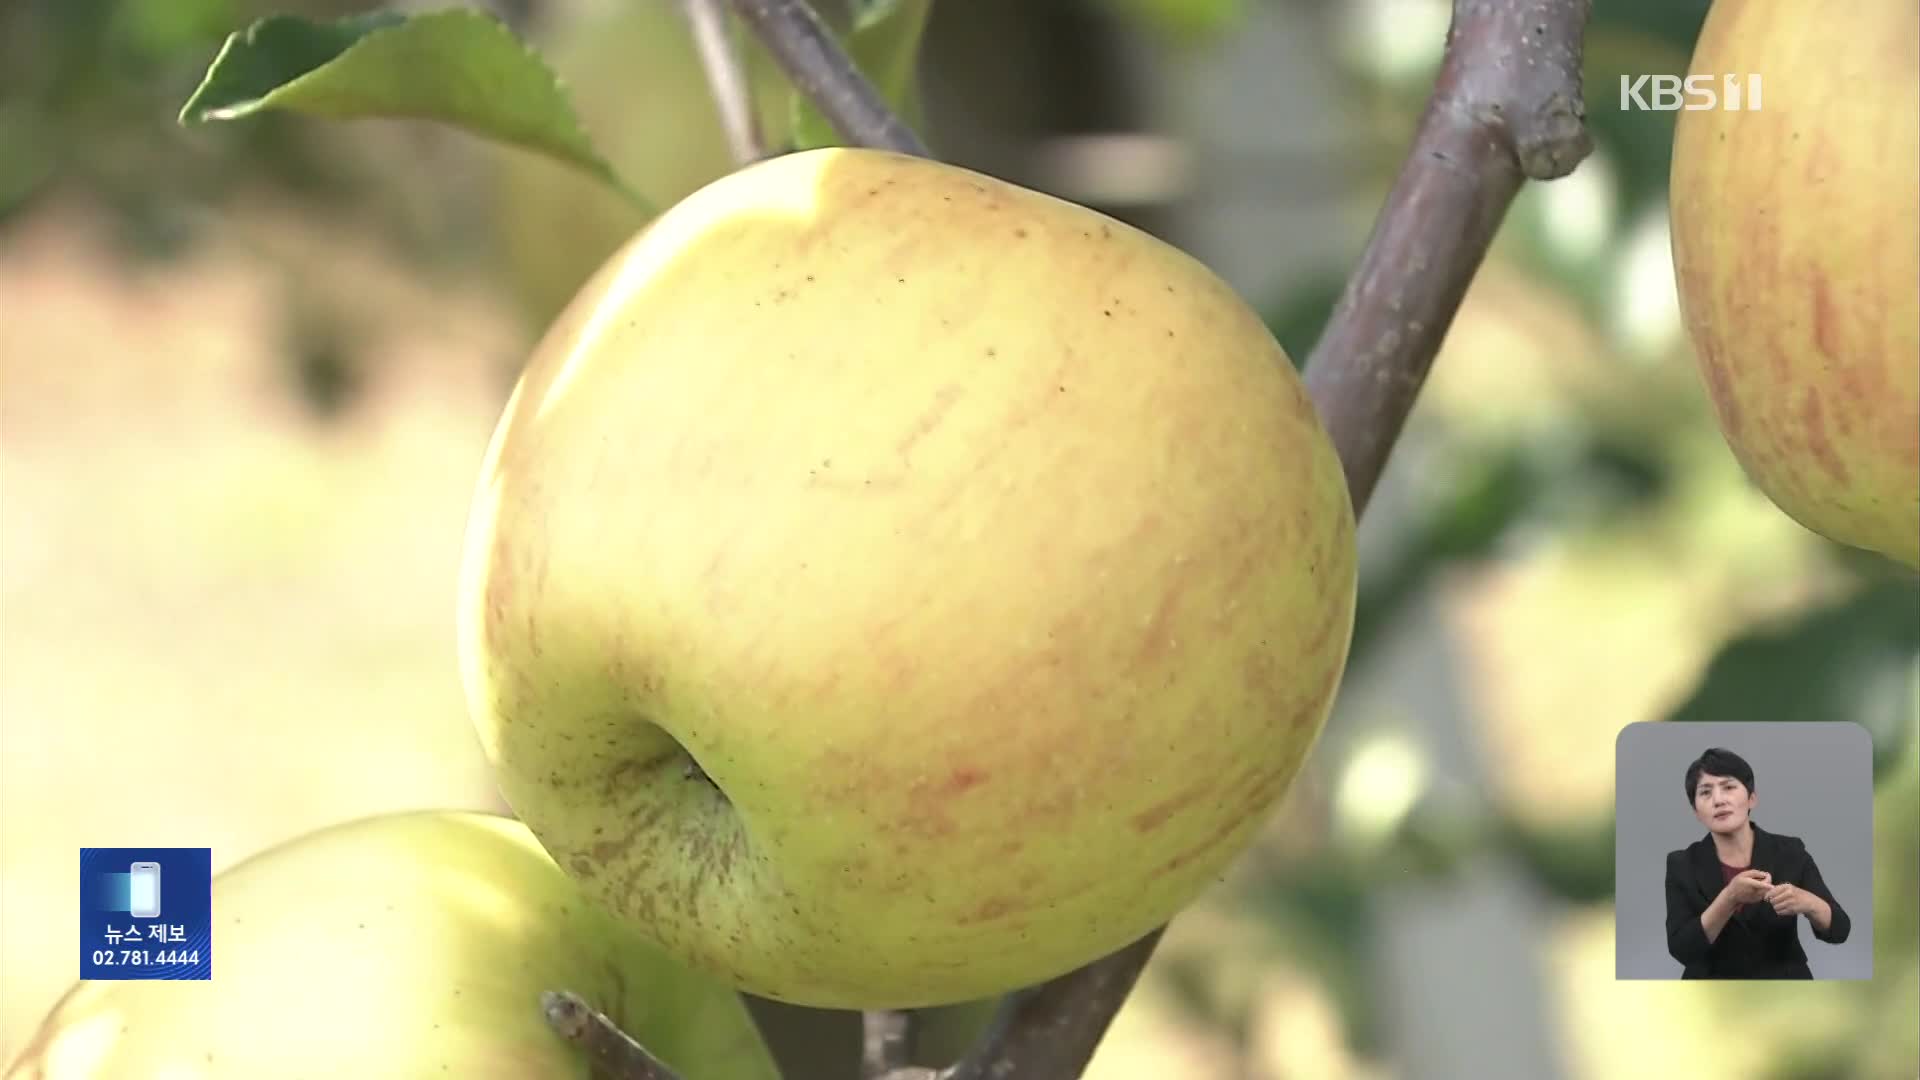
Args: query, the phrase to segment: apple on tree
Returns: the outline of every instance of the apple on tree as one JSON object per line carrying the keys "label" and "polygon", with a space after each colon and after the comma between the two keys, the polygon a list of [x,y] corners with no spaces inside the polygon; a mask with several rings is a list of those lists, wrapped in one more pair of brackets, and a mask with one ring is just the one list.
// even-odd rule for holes
{"label": "apple on tree", "polygon": [[589,1059],[547,1027],[540,1004],[545,991],[572,990],[636,1037],[668,1065],[705,1075],[774,1080],[778,1071],[737,993],[688,971],[587,899],[517,820],[471,812],[415,810],[364,818],[308,833],[243,861],[216,876],[212,892],[212,978],[207,981],[82,982],[60,1000],[6,1074],[9,1080],[147,1080],[164,1077],[246,1080],[410,1080],[430,1076],[519,1080],[587,1080]]}
{"label": "apple on tree", "polygon": [[919,1007],[981,997],[1053,976],[1138,939],[1190,902],[1243,850],[1316,741],[1343,673],[1355,603],[1354,518],[1340,463],[1294,368],[1260,319],[1220,278],[1178,249],[1096,212],[948,164],[873,150],[833,148],[771,158],[708,184],[657,219],[600,269],[539,344],[496,429],[475,494],[458,617],[463,678],[481,739],[513,810],[591,893],[679,957],[750,992],[806,1006]]}
{"label": "apple on tree", "polygon": [[1696,45],[1689,73],[1712,77],[1757,74],[1764,80],[1760,107],[1684,111],[1677,121],[1670,189],[1672,245],[1682,311],[1722,432],[1749,478],[1782,510],[1816,533],[1920,569],[1920,200],[1920,9],[1910,0],[1716,0]]}

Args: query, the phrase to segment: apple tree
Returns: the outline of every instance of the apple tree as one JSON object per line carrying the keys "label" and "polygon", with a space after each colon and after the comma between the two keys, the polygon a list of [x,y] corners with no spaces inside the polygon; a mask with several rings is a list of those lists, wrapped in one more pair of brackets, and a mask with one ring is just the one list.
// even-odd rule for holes
{"label": "apple tree", "polygon": [[[591,634],[552,618],[538,634],[523,578],[547,575],[547,559],[584,557],[544,536],[563,527],[579,538],[603,527],[594,497],[622,498],[620,484],[567,488],[573,475],[622,464],[616,448],[635,426],[682,447],[720,420],[691,410],[728,390],[721,381],[648,383],[648,412],[614,379],[559,407],[559,388],[587,368],[594,348],[633,363],[708,363],[689,342],[761,342],[812,333],[827,324],[775,309],[818,278],[850,274],[853,285],[828,300],[841,308],[897,270],[903,314],[865,316],[848,334],[892,334],[905,363],[908,349],[972,348],[983,372],[998,351],[1043,352],[1052,344],[1120,354],[1142,330],[1108,331],[1125,301],[1169,337],[1218,333],[1199,350],[1207,356],[1255,356],[1257,374],[1221,375],[1213,411],[1159,424],[1187,384],[1137,370],[1133,413],[1117,407],[1099,415],[1113,439],[1137,441],[1127,470],[1191,437],[1186,462],[1155,476],[1180,490],[1204,486],[1208,471],[1228,474],[1247,502],[1275,505],[1276,520],[1253,524],[1277,533],[1279,516],[1299,517],[1292,541],[1312,549],[1316,562],[1280,550],[1272,536],[1211,548],[1216,566],[1189,572],[1185,545],[1218,539],[1178,534],[1167,551],[1136,544],[1134,559],[1115,562],[1122,587],[1152,581],[1163,592],[1176,590],[1153,576],[1169,558],[1185,584],[1228,605],[1232,590],[1303,597],[1259,628],[1277,635],[1305,618],[1330,629],[1332,645],[1285,674],[1325,688],[1305,702],[1306,753],[1336,687],[1352,629],[1353,536],[1495,235],[1527,184],[1568,176],[1592,148],[1582,81],[1590,0],[1454,0],[1443,60],[1412,141],[1352,273],[1297,369],[1203,267],[1126,230],[1126,276],[1111,282],[1074,275],[1114,232],[1090,211],[1032,195],[938,161],[938,142],[921,136],[914,69],[932,0],[868,0],[823,19],[805,0],[681,0],[704,96],[673,110],[708,109],[706,154],[677,176],[638,178],[617,165],[580,120],[561,79],[500,19],[473,9],[390,11],[328,19],[269,16],[232,35],[179,115],[184,124],[242,120],[269,113],[434,120],[563,163],[601,187],[636,236],[555,316],[548,338],[510,404],[482,479],[464,584],[462,629],[476,721],[530,829],[428,816],[385,831],[325,837],[324,858],[389,880],[397,891],[412,881],[412,861],[448,854],[482,891],[490,878],[507,899],[501,909],[559,911],[565,918],[489,919],[464,895],[424,879],[387,910],[405,918],[381,927],[385,941],[426,934],[440,914],[484,958],[492,935],[503,967],[541,954],[529,977],[545,981],[523,1017],[514,1014],[516,982],[465,1021],[513,1033],[500,1046],[553,1045],[501,1064],[519,1076],[554,1067],[560,1052],[598,1077],[771,1076],[774,1067],[721,982],[778,997],[800,984],[802,1001],[864,1010],[863,1075],[871,1080],[1018,1080],[1079,1075],[1159,947],[1165,918],[1191,899],[1204,875],[1155,895],[1142,877],[1068,884],[1153,897],[1156,926],[1094,945],[1060,937],[1064,923],[1047,924],[1049,950],[1013,945],[1051,977],[1000,979],[1000,971],[969,968],[980,943],[904,959],[931,959],[918,981],[956,988],[939,1000],[907,1000],[913,972],[890,972],[875,943],[896,929],[882,912],[836,912],[825,926],[794,906],[794,922],[741,920],[727,928],[738,951],[694,943],[724,917],[725,896],[704,891],[734,858],[725,834],[691,838],[674,854],[633,847],[639,830],[667,831],[675,814],[722,816],[756,797],[742,785],[773,774],[729,769],[737,750],[660,723],[644,749],[618,751],[599,774],[514,734],[556,708],[537,691],[564,676],[539,663],[503,659],[492,624],[525,620],[514,646],[535,657]],[[1808,367],[1813,406],[1784,404],[1778,383],[1740,381],[1739,356],[1755,347],[1745,338],[1717,339],[1737,304],[1731,258],[1711,250],[1733,202],[1698,199],[1679,220],[1689,273],[1698,291],[1682,297],[1717,315],[1704,318],[1708,381],[1730,438],[1758,476],[1783,476],[1768,492],[1812,526],[1913,564],[1919,553],[1914,387],[1889,358],[1913,343],[1912,301],[1876,324],[1882,338],[1845,340],[1878,365],[1844,380]],[[930,342],[932,321],[958,321],[959,307],[941,307],[965,275],[941,277],[946,263],[1005,246],[1058,305],[1086,307],[1088,324],[1060,331],[1038,308],[976,340],[954,330]],[[751,443],[748,419],[788,437],[809,421],[819,430],[846,421],[864,399],[823,358],[751,355],[738,363],[791,364],[790,384],[756,402],[750,373],[731,384],[745,400],[722,435]],[[924,823],[936,854],[1002,844],[1014,831],[1004,820],[944,811],[988,779],[969,763],[933,779],[906,768],[888,779],[909,808],[889,810],[888,824]],[[1153,825],[1209,803],[1229,821],[1192,816],[1185,826],[1233,853],[1300,763],[1292,748],[1247,748],[1286,762],[1243,804],[1211,798],[1226,779],[1108,811],[1145,836]],[[908,1063],[920,1007],[1002,994],[994,1015],[960,1059],[939,1069]],[[1823,378],[1881,404],[1872,422],[1794,457],[1818,428]],[[679,573],[713,576],[723,553],[700,546],[700,525],[725,507],[680,491],[689,548],[649,553]],[[659,694],[649,670],[621,670],[609,697],[595,703],[613,721],[543,734],[563,743],[608,738],[630,696]],[[808,252],[818,236],[787,228],[801,190],[818,204],[807,208],[828,220],[835,243],[872,250],[857,269]],[[1705,118],[1694,125],[1689,167],[1738,183],[1738,164],[1712,157],[1715,137]],[[822,980],[820,956],[794,943],[800,927],[829,934],[847,962],[839,984]],[[1158,715],[1185,719],[1185,692],[1209,676],[1203,658],[1151,700]],[[669,911],[652,893],[636,908],[622,902],[648,877],[648,858],[671,863],[660,892],[697,898]],[[885,486],[828,456],[806,464],[813,485]],[[933,426],[966,390],[994,393],[987,375],[928,390]],[[881,521],[835,523],[870,545],[857,550],[885,566]],[[834,853],[845,880],[888,877],[865,853]],[[1871,477],[1873,489],[1822,501],[1819,478]],[[280,893],[268,874],[277,857],[263,855],[235,892]],[[602,805],[607,815],[539,808],[549,789]],[[1062,375],[1057,389],[1064,402],[1091,388],[1094,406],[1118,388]],[[1015,587],[990,578],[976,596],[955,582],[942,594],[958,607]],[[1298,420],[1260,431],[1266,405],[1298,398]],[[1848,281],[1843,257],[1821,265],[1811,288],[1819,293]],[[1217,451],[1206,421],[1259,436]],[[793,594],[818,604],[853,590],[843,579]],[[1241,712],[1276,708],[1298,688],[1233,702]],[[1004,212],[1015,222],[1005,238],[978,239],[987,215]],[[1810,325],[1806,346],[1833,352],[1841,332]],[[969,908],[984,921],[1016,902],[995,895]],[[1032,232],[1067,237],[1053,246],[1013,249]],[[652,338],[676,340],[682,352],[649,361]],[[1120,609],[1096,609],[1093,632],[1124,619]],[[699,974],[652,951],[663,937]],[[759,707],[753,689],[724,703],[736,711]],[[646,628],[614,620],[598,628],[603,637]],[[897,184],[912,194],[886,207],[878,193]],[[774,585],[746,578],[729,600]],[[1884,268],[1887,281],[1912,277],[1912,263]],[[525,434],[550,412],[574,420]],[[1271,469],[1234,475],[1236,464],[1265,460]],[[1089,702],[1097,687],[1056,681]],[[942,232],[936,200],[961,223]],[[796,405],[811,394],[822,398],[810,419]],[[768,963],[751,971],[739,958],[752,950]],[[422,1032],[421,1062],[432,1061],[433,1037]],[[925,641],[902,667],[936,654]],[[630,798],[648,784],[666,801]],[[677,704],[696,718],[712,701]],[[1023,556],[1042,550],[1040,537],[1016,548]],[[893,234],[925,241],[887,249]],[[611,967],[596,966],[593,948],[604,946]]]}
{"label": "apple tree", "polygon": [[[1508,206],[1526,180],[1565,176],[1589,150],[1579,79],[1585,3],[1459,4],[1432,104],[1356,272],[1294,390],[1310,400],[1354,516],[1362,512],[1455,311]],[[499,23],[474,12],[455,10],[409,16],[387,12],[323,24],[272,17],[233,37],[181,114],[187,122],[237,119],[271,108],[329,116],[404,115],[434,118],[566,161],[638,205],[647,199],[622,178],[585,136],[556,80]],[[928,147],[901,116],[926,3],[865,4],[843,39],[805,3],[779,1],[685,6],[731,152],[744,169],[762,158],[836,144],[929,158]],[[1010,994],[990,1032],[951,1072],[956,1076],[1058,1076],[1081,1069],[1155,947],[1158,929],[1077,970]],[[596,1059],[625,1056],[629,1075],[666,1075],[649,1051],[568,989],[558,986],[548,1004],[554,1024]],[[784,139],[770,143],[730,28],[736,18],[795,88]],[[903,1069],[909,1012],[877,1008],[868,1013],[869,1071],[879,1076]],[[484,526],[508,532],[515,516],[534,522],[568,510],[511,503]],[[874,167],[871,183],[939,187],[938,177]],[[1346,516],[1347,505],[1299,506],[1303,519],[1330,527]],[[570,844],[555,855],[584,873],[593,860]],[[1168,279],[1167,293],[1207,291],[1207,282]],[[1230,810],[1244,820],[1272,801],[1279,788],[1268,788],[1253,810]],[[1275,446],[1263,451],[1270,459],[1316,452]],[[955,981],[956,991],[994,989],[977,979]],[[1350,526],[1339,526],[1333,552],[1351,544]],[[505,476],[541,466],[509,458]],[[1146,814],[1171,815],[1182,796]],[[1351,612],[1333,616],[1343,640]],[[851,990],[820,1004],[860,1001]],[[1245,348],[1224,340],[1210,347],[1225,353]],[[1274,551],[1258,556],[1275,564],[1293,561]],[[1292,374],[1283,356],[1267,368]],[[489,597],[507,568],[489,576]],[[1254,701],[1241,708],[1270,709],[1278,703]]]}

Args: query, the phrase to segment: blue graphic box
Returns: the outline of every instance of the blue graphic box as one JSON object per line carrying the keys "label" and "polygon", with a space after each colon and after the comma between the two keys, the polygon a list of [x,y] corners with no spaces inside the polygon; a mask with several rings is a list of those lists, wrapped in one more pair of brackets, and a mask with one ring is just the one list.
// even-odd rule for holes
{"label": "blue graphic box", "polygon": [[211,853],[209,848],[81,848],[80,853],[80,978],[86,980],[210,980],[212,970],[211,937]]}

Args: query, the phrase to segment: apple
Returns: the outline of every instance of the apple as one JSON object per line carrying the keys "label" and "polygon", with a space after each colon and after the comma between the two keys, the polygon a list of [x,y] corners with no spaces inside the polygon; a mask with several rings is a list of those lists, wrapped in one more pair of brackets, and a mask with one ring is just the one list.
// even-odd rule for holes
{"label": "apple", "polygon": [[40,1080],[172,1077],[295,1078],[510,1077],[518,1080],[588,1077],[588,1059],[547,1027],[540,1000],[544,990],[573,990],[664,1059],[699,1075],[774,1079],[776,1070],[738,993],[687,971],[592,904],[516,820],[478,813],[415,811],[366,818],[309,833],[243,861],[215,877],[210,981],[82,982],[60,999],[7,1077]]}
{"label": "apple", "polygon": [[1920,200],[1920,11],[1911,0],[1717,0],[1708,15],[1689,67],[1719,90],[1727,77],[1760,79],[1760,101],[1678,114],[1670,187],[1672,250],[1684,320],[1720,427],[1735,457],[1758,488],[1800,524],[1840,544],[1873,551],[1920,570]]}
{"label": "apple", "polygon": [[710,183],[659,217],[601,268],[536,347],[485,452],[460,571],[458,625],[463,688],[502,794],[564,869],[678,958],[759,996],[819,1008],[918,1007],[983,997],[1056,975],[1139,938],[1196,898],[1243,851],[1314,745],[1342,677],[1355,605],[1355,520],[1339,460],[1292,364],[1257,315],[1209,268],[1169,244],[1086,208],[949,164],[873,150],[826,148],[767,160]]}

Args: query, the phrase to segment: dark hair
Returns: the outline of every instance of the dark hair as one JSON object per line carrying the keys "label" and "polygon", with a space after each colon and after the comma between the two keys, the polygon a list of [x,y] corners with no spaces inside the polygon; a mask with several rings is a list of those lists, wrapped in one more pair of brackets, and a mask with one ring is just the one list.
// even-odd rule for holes
{"label": "dark hair", "polygon": [[1706,750],[1688,767],[1685,783],[1686,798],[1689,806],[1694,804],[1696,786],[1700,777],[1703,773],[1734,778],[1742,783],[1750,794],[1756,790],[1753,770],[1745,760],[1730,750],[1714,747]]}

